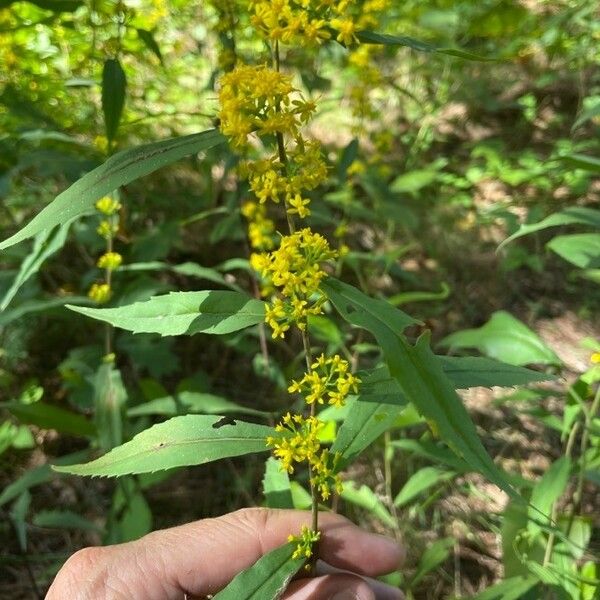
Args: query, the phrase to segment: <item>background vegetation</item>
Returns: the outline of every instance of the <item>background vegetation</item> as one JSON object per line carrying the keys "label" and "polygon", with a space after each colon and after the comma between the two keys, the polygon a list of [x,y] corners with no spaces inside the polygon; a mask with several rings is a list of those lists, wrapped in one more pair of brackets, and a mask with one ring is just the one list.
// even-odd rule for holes
{"label": "background vegetation", "polygon": [[[525,511],[455,457],[411,403],[398,414],[372,446],[344,472],[345,490],[333,506],[364,526],[403,538],[410,549],[407,570],[390,578],[415,598],[472,597],[497,584],[478,598],[598,598],[600,526],[600,420],[598,415],[600,368],[600,209],[600,16],[595,0],[408,0],[386,8],[377,31],[412,37],[408,46],[380,45],[350,50],[332,42],[317,49],[287,48],[284,61],[308,96],[320,99],[310,133],[325,145],[330,174],[312,223],[350,248],[335,274],[424,322],[410,331],[411,340],[428,328],[437,354],[481,355],[555,376],[545,382],[520,388],[474,387],[460,393],[490,455],[519,482],[538,513]],[[215,338],[204,335],[168,337],[117,330],[109,334],[116,367],[104,363],[107,331],[103,324],[66,309],[64,305],[89,305],[88,288],[103,277],[95,262],[106,243],[96,234],[100,215],[89,213],[2,251],[0,278],[0,537],[0,596],[8,598],[39,598],[66,557],[80,546],[134,539],[153,529],[263,503],[264,458],[259,455],[120,480],[84,479],[53,473],[49,464],[81,463],[127,440],[153,423],[181,413],[225,414],[271,425],[286,405],[285,390],[301,359],[292,343],[271,344],[258,327]],[[218,76],[229,68],[233,52],[253,63],[264,57],[264,44],[249,25],[245,1],[139,0],[0,1],[0,223],[3,240],[16,232],[62,191],[115,152],[147,142],[201,131],[216,125]],[[231,150],[219,145],[123,186],[115,247],[125,261],[114,274],[112,306],[123,306],[174,290],[234,289],[256,294]],[[370,335],[342,324],[331,312],[311,322],[311,335],[332,352],[341,352],[357,367],[377,364],[379,353]],[[294,506],[307,507],[306,492],[299,482],[291,485]],[[329,416],[328,439],[334,440],[339,417]]]}

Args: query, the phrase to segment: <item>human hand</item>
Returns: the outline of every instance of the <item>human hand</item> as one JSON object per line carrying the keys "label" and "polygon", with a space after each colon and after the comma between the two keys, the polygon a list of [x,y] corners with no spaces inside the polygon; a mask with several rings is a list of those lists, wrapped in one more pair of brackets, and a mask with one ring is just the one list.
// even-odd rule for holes
{"label": "human hand", "polygon": [[[186,596],[191,599],[217,593],[238,573],[250,566],[263,555],[285,543],[290,533],[298,533],[303,525],[310,525],[310,512],[252,508],[237,511],[218,518],[206,519],[169,529],[154,532],[136,541],[113,546],[84,548],[69,558],[58,574],[47,594],[46,600],[182,600]],[[318,564],[316,576],[296,579],[290,584],[284,598],[288,600],[402,600],[400,591],[369,578],[399,569],[404,557],[404,550],[392,540],[362,530],[343,517],[328,512],[319,515],[319,527],[322,533],[319,545],[319,556],[326,564]]]}

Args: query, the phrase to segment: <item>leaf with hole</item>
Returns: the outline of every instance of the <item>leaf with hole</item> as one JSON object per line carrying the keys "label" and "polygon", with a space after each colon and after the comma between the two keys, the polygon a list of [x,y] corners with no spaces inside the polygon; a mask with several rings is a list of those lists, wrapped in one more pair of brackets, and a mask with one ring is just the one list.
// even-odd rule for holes
{"label": "leaf with hole", "polygon": [[118,476],[151,472],[185,466],[199,465],[224,458],[267,451],[265,440],[268,436],[277,435],[272,427],[239,421],[216,428],[220,417],[200,415],[188,415],[173,418],[163,423],[155,425],[138,434],[131,440],[95,460],[88,463],[53,468],[58,472],[90,476]]}

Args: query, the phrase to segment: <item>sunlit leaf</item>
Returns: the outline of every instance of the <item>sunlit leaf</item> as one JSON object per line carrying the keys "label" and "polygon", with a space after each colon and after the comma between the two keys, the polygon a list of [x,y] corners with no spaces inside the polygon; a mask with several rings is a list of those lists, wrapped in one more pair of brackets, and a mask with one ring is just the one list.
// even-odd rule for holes
{"label": "sunlit leaf", "polygon": [[520,321],[505,311],[496,311],[485,325],[476,329],[468,329],[451,334],[442,340],[441,345],[451,349],[468,348],[475,348],[490,357],[514,365],[522,365],[535,363],[560,365],[560,360],[552,350],[530,329]]}
{"label": "sunlit leaf", "polygon": [[80,475],[103,476],[117,476],[150,472],[184,466],[198,465],[228,457],[266,451],[265,437],[275,435],[275,429],[266,426],[238,421],[220,426],[221,419],[213,416],[197,415],[187,415],[173,418],[165,422],[149,428],[135,436],[132,440],[114,449],[97,459],[88,463],[68,466],[54,467],[58,472]]}
{"label": "sunlit leaf", "polygon": [[397,495],[394,500],[394,504],[399,507],[403,506],[411,502],[415,498],[425,491],[434,486],[447,481],[453,477],[455,473],[451,471],[447,471],[433,466],[428,466],[420,469],[413,474],[404,485]]}
{"label": "sunlit leaf", "polygon": [[366,485],[359,485],[355,482],[347,479],[343,484],[343,490],[340,495],[342,499],[350,503],[358,506],[366,510],[388,527],[395,528],[396,522],[386,507],[378,496]]}
{"label": "sunlit leaf", "polygon": [[95,201],[118,188],[157,170],[182,158],[208,149],[224,142],[225,138],[217,130],[210,130],[199,133],[165,140],[144,145],[117,153],[100,166],[85,175],[58,196],[26,225],[16,233],[0,243],[0,250],[34,236],[43,230],[52,228],[81,215],[93,207]]}
{"label": "sunlit leaf", "polygon": [[[368,330],[375,336],[383,351],[390,373],[397,381],[404,395],[419,411],[422,415],[433,423],[444,441],[475,470],[483,474],[513,497],[520,498],[504,474],[493,462],[479,439],[472,420],[432,352],[426,337],[421,337],[415,346],[410,345],[401,332],[410,321],[399,311],[388,305],[386,311],[398,312],[396,319],[380,310],[380,302],[367,297],[355,288],[329,277],[321,286],[342,317],[350,323]],[[404,327],[398,327],[398,323],[403,323]]]}
{"label": "sunlit leaf", "polygon": [[107,322],[116,327],[137,333],[157,333],[164,336],[201,333],[214,334],[227,334],[264,321],[264,303],[239,292],[231,291],[199,291],[197,292],[173,292],[167,295],[155,296],[146,301],[115,308],[91,308],[67,305],[70,309],[95,319]]}

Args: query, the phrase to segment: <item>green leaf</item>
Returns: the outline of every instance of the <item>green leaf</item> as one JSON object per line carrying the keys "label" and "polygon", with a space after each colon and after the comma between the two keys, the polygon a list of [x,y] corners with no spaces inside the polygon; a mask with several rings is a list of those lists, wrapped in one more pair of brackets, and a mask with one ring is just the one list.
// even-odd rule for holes
{"label": "green leaf", "polygon": [[47,528],[70,529],[77,529],[79,530],[101,532],[101,528],[91,521],[74,512],[67,510],[42,510],[35,515],[33,519],[33,524],[39,527]]}
{"label": "green leaf", "polygon": [[440,463],[448,466],[458,473],[468,472],[470,468],[468,464],[449,450],[449,449],[431,441],[407,439],[392,440],[391,445],[407,452],[411,452],[427,459],[435,463]]}
{"label": "green leaf", "polygon": [[[85,3],[81,0],[27,0],[27,2],[45,10],[49,10],[55,13],[66,12],[74,12]],[[5,8],[19,1],[18,0],[0,0],[0,8]]]}
{"label": "green leaf", "polygon": [[340,496],[346,501],[365,509],[386,526],[392,528],[396,527],[397,523],[383,503],[379,498],[368,486],[364,485],[359,486],[354,481],[348,480],[343,482],[343,490]]}
{"label": "green leaf", "polygon": [[572,264],[580,268],[589,269],[594,269],[600,267],[600,234],[594,233],[589,233],[585,234],[577,234],[557,236],[547,243],[547,247],[557,254],[562,258]]}
{"label": "green leaf", "polygon": [[[465,389],[473,387],[509,387],[553,379],[546,374],[521,367],[506,364],[495,360],[482,357],[464,357],[442,356],[436,355],[436,359],[455,389]],[[391,376],[387,367],[383,366],[370,371],[367,377],[361,374],[363,381],[361,385],[361,401],[387,403],[404,405],[407,401],[402,395],[402,391],[397,381]]]}
{"label": "green leaf", "polygon": [[447,481],[456,475],[456,473],[432,466],[428,466],[420,469],[411,476],[394,499],[394,504],[399,507],[403,506],[409,503],[416,497],[428,489],[434,486]]}
{"label": "green leaf", "polygon": [[519,230],[506,239],[500,244],[499,249],[514,240],[523,236],[542,230],[553,227],[575,224],[580,224],[593,227],[600,228],[600,210],[583,207],[572,207],[550,215],[538,223],[521,225]]}
{"label": "green leaf", "polygon": [[54,229],[40,232],[35,238],[32,250],[28,256],[21,263],[18,274],[2,300],[0,304],[0,311],[4,311],[24,283],[37,273],[45,260],[60,249],[65,243],[71,223],[69,222]]}
{"label": "green leaf", "polygon": [[138,434],[130,441],[112,450],[96,460],[83,464],[60,467],[54,467],[56,471],[78,475],[105,476],[118,476],[151,472],[183,466],[198,465],[228,457],[267,451],[265,437],[276,435],[274,429],[266,426],[238,421],[220,426],[220,419],[213,416],[195,415],[187,415],[173,418],[163,423],[153,426]]}
{"label": "green leaf", "polygon": [[532,363],[560,365],[560,360],[556,355],[536,334],[520,321],[505,311],[496,311],[486,324],[479,328],[460,331],[452,334],[443,339],[440,345],[453,349],[462,348],[475,348],[492,358],[514,365],[522,365]]}
{"label": "green leaf", "polygon": [[295,544],[289,543],[270,552],[259,559],[254,565],[238,574],[223,590],[214,596],[214,600],[277,600],[285,590],[291,579],[302,567],[305,561],[301,558],[293,559],[292,555],[295,550]]}
{"label": "green leaf", "polygon": [[398,321],[404,323],[411,322],[401,312],[387,305],[386,311],[399,312],[396,320],[379,309],[381,302],[371,299],[354,288],[329,277],[321,286],[342,317],[350,323],[368,330],[375,336],[383,351],[390,373],[397,381],[404,395],[419,411],[426,418],[435,423],[443,440],[476,471],[480,472],[507,492],[511,497],[520,498],[504,474],[492,461],[478,437],[472,420],[430,348],[426,337],[421,337],[414,347],[401,335],[403,327],[397,327]]}
{"label": "green leaf", "polygon": [[115,308],[90,308],[67,305],[68,308],[92,318],[107,322],[116,327],[137,333],[157,333],[163,336],[202,333],[221,335],[237,331],[264,321],[264,302],[252,298],[243,293],[231,291],[199,291],[197,292],[173,292],[167,295],[155,296],[146,301]]}
{"label": "green leaf", "polygon": [[4,327],[14,321],[26,315],[34,313],[42,312],[64,307],[68,303],[83,303],[88,304],[92,301],[86,296],[69,296],[67,297],[51,298],[47,299],[26,301],[18,305],[13,309],[0,313],[0,326]]}
{"label": "green leaf", "polygon": [[125,101],[126,89],[127,82],[125,74],[118,59],[107,59],[104,63],[102,78],[102,107],[104,116],[106,136],[110,144],[114,139],[121,119]]}
{"label": "green leaf", "polygon": [[433,53],[438,53],[468,60],[479,61],[494,61],[497,59],[483,57],[460,49],[450,48],[441,48],[429,43],[410,37],[376,33],[364,30],[356,33],[360,42],[364,43],[377,44],[391,46],[404,46],[420,52]]}
{"label": "green leaf", "polygon": [[553,379],[553,377],[544,373],[483,357],[469,357],[437,356],[443,370],[456,389],[465,389],[473,387],[509,387],[516,386]]}
{"label": "green leaf", "polygon": [[566,456],[562,456],[552,464],[548,470],[534,487],[530,499],[530,505],[528,509],[529,521],[527,527],[532,535],[537,535],[541,530],[540,523],[549,525],[552,506],[560,497],[563,493],[567,485],[572,467],[570,459]]}
{"label": "green leaf", "polygon": [[290,482],[287,471],[281,468],[281,462],[273,457],[269,457],[265,464],[265,473],[262,483],[267,507],[271,508],[284,509],[294,508]]}
{"label": "green leaf", "polygon": [[434,182],[438,175],[438,171],[431,169],[423,169],[421,170],[416,170],[404,173],[398,176],[390,185],[390,189],[392,192],[399,193],[414,194]]}
{"label": "green leaf", "polygon": [[25,520],[31,504],[31,494],[26,490],[21,494],[13,504],[9,513],[9,517],[13,524],[19,544],[20,548],[23,553],[27,553],[27,525]]}
{"label": "green leaf", "polygon": [[225,287],[238,291],[242,291],[239,286],[226,280],[222,273],[215,269],[204,267],[196,263],[190,262],[174,265],[159,261],[150,261],[148,262],[133,263],[122,265],[119,269],[119,273],[131,271],[137,272],[142,271],[169,270],[178,274],[190,277],[195,277],[216,283]]}
{"label": "green leaf", "polygon": [[157,170],[182,158],[208,149],[224,142],[225,138],[215,129],[199,133],[165,140],[148,144],[120,152],[114,155],[103,164],[84,176],[59,195],[24,227],[12,236],[0,243],[0,250],[34,236],[45,229],[49,229],[78,217],[93,207],[95,201],[118,188]]}
{"label": "green leaf", "polygon": [[94,424],[84,417],[71,411],[52,405],[40,401],[30,405],[14,402],[0,404],[1,407],[5,408],[21,421],[27,423],[35,425],[44,429],[53,429],[60,432],[74,435],[89,436],[95,435],[96,430]]}
{"label": "green leaf", "polygon": [[488,588],[482,592],[471,598],[471,600],[518,600],[522,598],[524,594],[533,588],[538,582],[537,578],[530,576],[525,577],[521,576],[516,576],[505,580]]}
{"label": "green leaf", "polygon": [[208,393],[188,391],[183,391],[173,396],[166,396],[157,398],[134,407],[127,411],[128,416],[160,415],[167,416],[174,416],[179,414],[192,413],[223,415],[228,414],[243,414],[264,417],[270,415],[267,412],[245,407],[219,396]]}
{"label": "green leaf", "polygon": [[99,446],[103,451],[107,451],[123,443],[123,433],[124,409],[127,398],[127,393],[124,386],[120,372],[111,364],[104,363],[100,366],[94,378],[94,403],[95,409],[94,414],[98,437]]}
{"label": "green leaf", "polygon": [[454,544],[454,538],[444,538],[433,542],[425,551],[422,555],[418,565],[416,571],[410,580],[409,585],[411,590],[422,580],[424,576],[431,572],[447,559]]}
{"label": "green leaf", "polygon": [[577,168],[595,173],[600,173],[600,159],[597,158],[579,154],[574,154],[561,157],[562,161],[568,166],[575,168]]}
{"label": "green leaf", "polygon": [[150,31],[142,29],[136,29],[137,34],[144,44],[150,51],[154,53],[162,65],[163,63],[163,59],[161,51],[159,46],[154,37],[153,33]]}
{"label": "green leaf", "polygon": [[354,460],[383,433],[393,427],[402,410],[400,406],[361,401],[353,401],[347,416],[339,430],[336,438],[331,448],[332,453],[340,452],[341,456],[337,471],[343,469]]}
{"label": "green leaf", "polygon": [[[0,496],[0,507],[14,499],[26,490],[46,482],[53,478],[57,474],[52,471],[50,464],[44,464],[27,471],[20,477],[5,487]],[[54,464],[59,465],[71,464],[88,457],[88,450],[70,454],[59,458],[54,461]]]}
{"label": "green leaf", "polygon": [[415,291],[403,292],[392,296],[386,299],[392,306],[399,306],[404,304],[427,301],[444,300],[448,298],[450,294],[450,287],[444,282],[442,282],[440,292]]}

